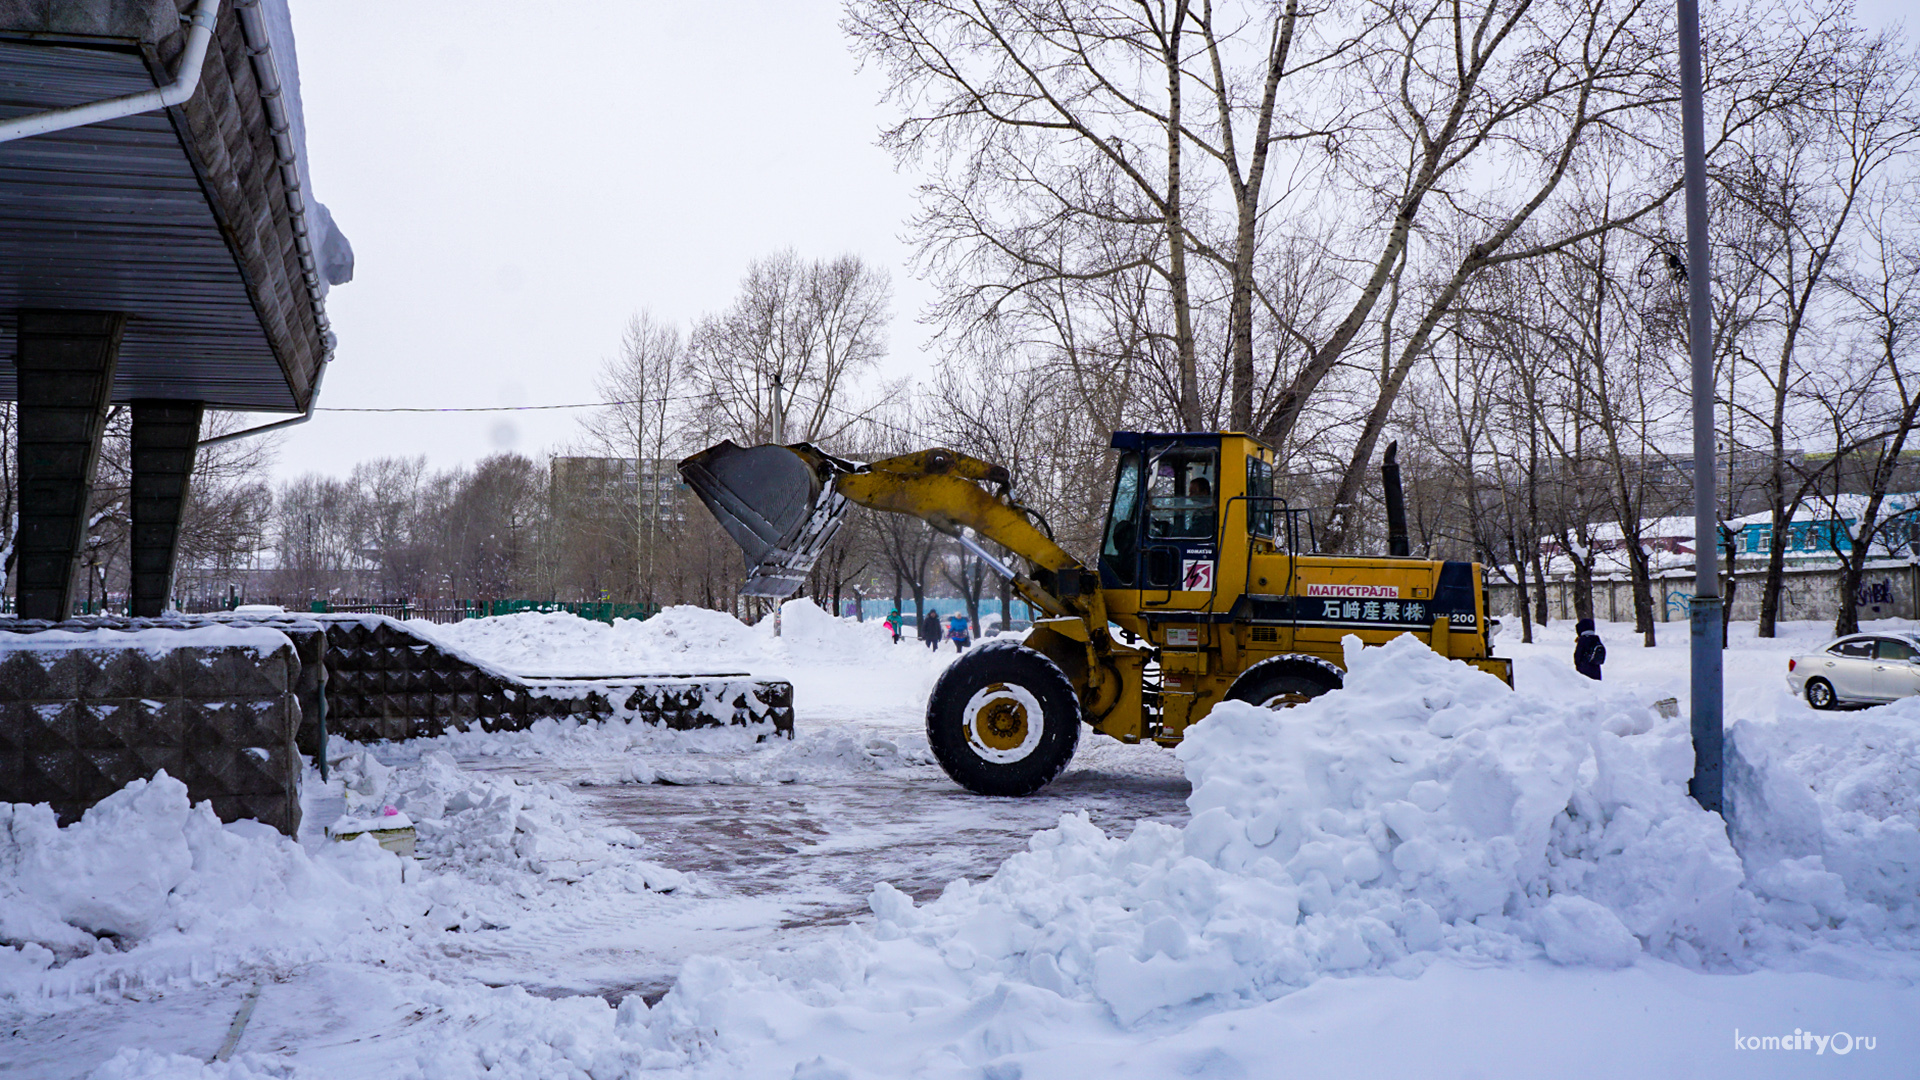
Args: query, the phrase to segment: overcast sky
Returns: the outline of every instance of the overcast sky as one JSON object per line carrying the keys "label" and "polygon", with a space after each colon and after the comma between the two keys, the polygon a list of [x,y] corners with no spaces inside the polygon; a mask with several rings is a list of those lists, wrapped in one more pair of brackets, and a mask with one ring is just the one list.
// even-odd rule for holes
{"label": "overcast sky", "polygon": [[427,454],[437,466],[471,461],[503,448],[533,454],[576,437],[578,412],[442,415],[332,413],[327,407],[543,405],[594,400],[596,371],[614,353],[625,320],[641,307],[679,324],[728,305],[749,262],[790,245],[805,258],[852,253],[893,272],[896,319],[889,370],[919,371],[926,332],[912,321],[931,295],[905,272],[910,250],[897,239],[912,208],[913,184],[874,143],[883,116],[878,75],[859,72],[837,28],[839,6],[819,0],[553,3],[293,0],[313,184],[356,250],[356,279],[331,291],[327,307],[340,342],[313,420],[284,437],[279,473],[340,473],[373,456]]}
{"label": "overcast sky", "polygon": [[[914,322],[932,292],[908,276],[909,248],[899,241],[916,183],[873,144],[885,118],[877,72],[859,73],[838,28],[839,5],[829,0],[578,0],[572,3],[482,0],[292,0],[314,186],[356,248],[356,280],[332,291],[327,306],[340,342],[314,420],[283,437],[278,472],[345,474],[356,462],[377,456],[427,454],[438,467],[469,462],[504,448],[535,454],[576,438],[578,411],[372,416],[325,409],[372,406],[458,407],[559,404],[594,400],[594,375],[615,350],[624,321],[640,308],[681,324],[727,306],[749,261],[789,246],[810,259],[850,252],[892,272],[896,299],[889,374],[923,373],[926,330]],[[1905,3],[1873,0],[1859,8],[1863,22],[1888,24]]]}

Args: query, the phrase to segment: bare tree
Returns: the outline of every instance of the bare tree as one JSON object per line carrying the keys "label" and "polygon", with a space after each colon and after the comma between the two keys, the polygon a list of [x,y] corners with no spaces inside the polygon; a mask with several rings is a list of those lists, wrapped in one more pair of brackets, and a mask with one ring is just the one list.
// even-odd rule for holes
{"label": "bare tree", "polygon": [[1748,358],[1747,373],[1765,389],[1753,406],[1741,406],[1749,425],[1761,431],[1772,460],[1767,488],[1772,538],[1761,596],[1758,635],[1774,637],[1784,576],[1785,532],[1795,511],[1819,481],[1818,475],[1793,476],[1788,444],[1807,417],[1795,404],[1821,345],[1817,328],[1857,231],[1858,215],[1883,170],[1909,155],[1920,138],[1920,110],[1916,110],[1914,61],[1887,35],[1871,36],[1842,24],[1824,29],[1820,37],[1829,54],[1825,92],[1806,97],[1771,123],[1755,127],[1736,166],[1725,170],[1723,186],[1739,209],[1745,226],[1731,253],[1752,269],[1764,288],[1764,352]]}
{"label": "bare tree", "polygon": [[[1911,358],[1916,338],[1920,338],[1920,245],[1914,241],[1913,185],[1909,183],[1881,187],[1865,220],[1866,242],[1860,272],[1842,281],[1843,289],[1856,306],[1856,321],[1866,331],[1865,356],[1872,371],[1871,414],[1865,418],[1870,434],[1880,435],[1865,448],[1868,457],[1864,501],[1857,520],[1848,531],[1848,549],[1841,555],[1842,573],[1834,625],[1835,636],[1854,633],[1859,629],[1856,599],[1871,550],[1892,522],[1882,516],[1910,435],[1920,418],[1920,377]],[[1832,516],[1843,518],[1835,498]]]}
{"label": "bare tree", "polygon": [[707,441],[729,436],[754,445],[772,440],[777,416],[787,441],[825,442],[852,429],[865,410],[852,401],[855,381],[872,370],[885,351],[891,289],[885,274],[850,255],[822,261],[803,261],[790,249],[751,264],[734,304],[720,315],[703,318],[695,327],[689,347],[689,375]]}
{"label": "bare tree", "polygon": [[603,365],[598,388],[608,405],[586,418],[587,442],[602,454],[617,458],[632,454],[635,461],[633,519],[637,557],[636,574],[642,603],[655,603],[658,598],[659,563],[663,548],[674,542],[675,477],[667,460],[686,448],[684,405],[692,381],[685,346],[679,330],[643,311],[628,320],[617,357]]}

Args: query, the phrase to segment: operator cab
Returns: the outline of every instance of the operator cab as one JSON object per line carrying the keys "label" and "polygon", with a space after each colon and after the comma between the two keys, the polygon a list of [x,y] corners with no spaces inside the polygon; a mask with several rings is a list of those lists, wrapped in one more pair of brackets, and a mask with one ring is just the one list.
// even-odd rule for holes
{"label": "operator cab", "polygon": [[1221,486],[1221,436],[1213,434],[1148,434],[1123,432],[1114,434],[1112,445],[1122,451],[1101,550],[1100,571],[1104,587],[1213,592],[1218,559]]}
{"label": "operator cab", "polygon": [[1305,511],[1288,511],[1274,492],[1272,451],[1246,436],[1215,433],[1114,433],[1111,446],[1121,451],[1098,565],[1104,588],[1217,594],[1222,558],[1243,563],[1249,541],[1263,541],[1285,551],[1294,547],[1282,534],[1292,535]]}

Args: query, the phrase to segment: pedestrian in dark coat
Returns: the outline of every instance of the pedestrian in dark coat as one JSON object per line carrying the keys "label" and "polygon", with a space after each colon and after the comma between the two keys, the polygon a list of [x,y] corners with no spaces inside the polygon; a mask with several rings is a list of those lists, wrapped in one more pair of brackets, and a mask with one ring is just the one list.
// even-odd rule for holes
{"label": "pedestrian in dark coat", "polygon": [[1606,659],[1606,648],[1596,632],[1594,619],[1584,618],[1577,621],[1576,628],[1578,633],[1573,656],[1575,669],[1581,674],[1595,681],[1602,680],[1602,666]]}
{"label": "pedestrian in dark coat", "polygon": [[922,617],[918,626],[918,635],[921,641],[932,651],[937,651],[942,637],[941,622],[937,611],[929,610]]}

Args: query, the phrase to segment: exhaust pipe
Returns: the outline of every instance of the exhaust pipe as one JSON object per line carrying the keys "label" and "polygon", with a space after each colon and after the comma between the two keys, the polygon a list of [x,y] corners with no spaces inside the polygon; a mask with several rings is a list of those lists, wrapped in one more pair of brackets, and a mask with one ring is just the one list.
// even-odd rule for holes
{"label": "exhaust pipe", "polygon": [[1386,450],[1381,468],[1388,525],[1388,555],[1395,557],[1406,557],[1410,555],[1410,546],[1407,529],[1403,492],[1399,467],[1397,461],[1397,440],[1390,442]]}

